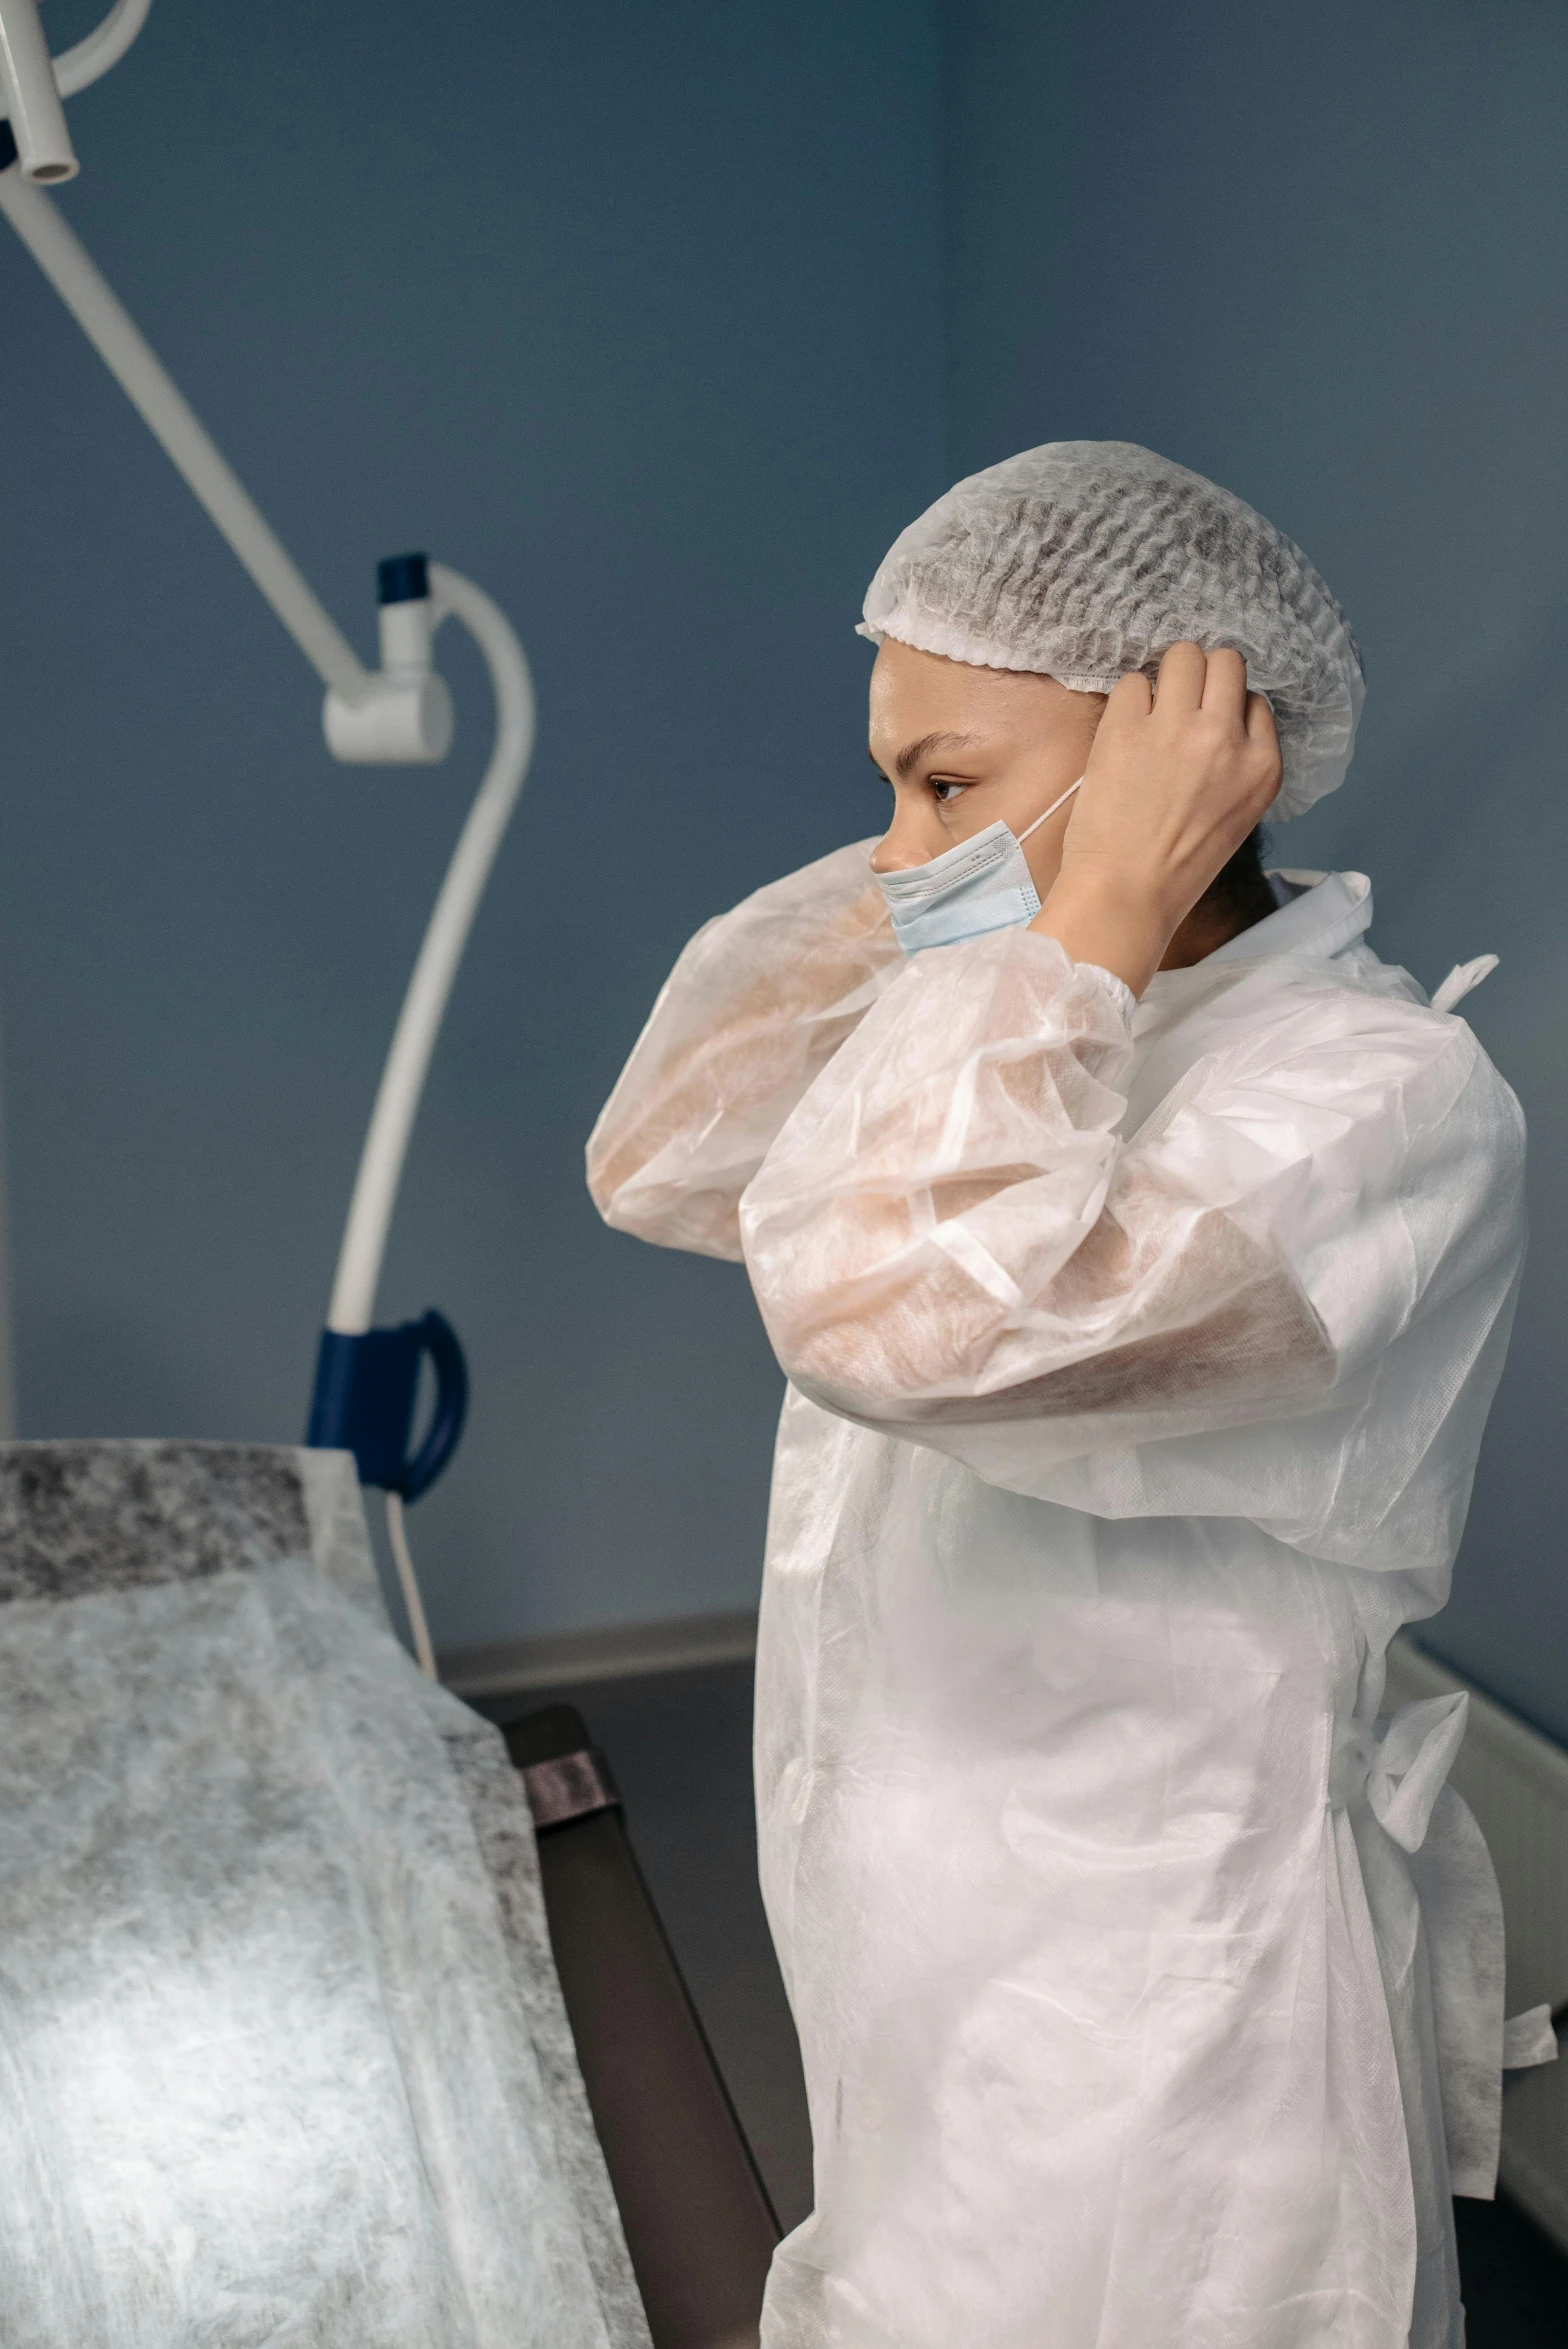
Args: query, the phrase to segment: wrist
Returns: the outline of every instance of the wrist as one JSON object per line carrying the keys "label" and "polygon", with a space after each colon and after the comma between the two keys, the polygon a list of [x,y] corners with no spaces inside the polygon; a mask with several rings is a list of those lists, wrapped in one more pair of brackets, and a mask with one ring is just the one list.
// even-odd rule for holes
{"label": "wrist", "polygon": [[1076,872],[1064,867],[1030,926],[1034,931],[1056,938],[1073,960],[1098,965],[1122,980],[1135,996],[1141,996],[1165,954],[1172,928],[1163,904],[1134,882],[1098,872]]}

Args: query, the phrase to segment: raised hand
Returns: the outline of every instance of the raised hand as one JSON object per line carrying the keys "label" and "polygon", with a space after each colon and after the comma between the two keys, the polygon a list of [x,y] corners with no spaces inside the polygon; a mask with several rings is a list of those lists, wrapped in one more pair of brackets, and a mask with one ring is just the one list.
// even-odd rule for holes
{"label": "raised hand", "polygon": [[1180,643],[1164,654],[1154,690],[1141,673],[1123,678],[1109,696],[1062,846],[1060,872],[1032,927],[1059,939],[1076,959],[1109,968],[1139,994],[1160,964],[1174,932],[1274,800],[1281,778],[1280,752],[1272,714],[1263,695],[1248,692],[1243,656],[1225,648],[1206,655],[1196,643]]}

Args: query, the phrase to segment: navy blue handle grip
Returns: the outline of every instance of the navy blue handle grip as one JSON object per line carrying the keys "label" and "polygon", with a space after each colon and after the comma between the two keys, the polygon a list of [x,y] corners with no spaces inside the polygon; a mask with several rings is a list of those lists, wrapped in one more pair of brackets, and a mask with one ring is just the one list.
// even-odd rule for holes
{"label": "navy blue handle grip", "polygon": [[405,1464],[400,1490],[406,1502],[417,1500],[441,1474],[458,1445],[465,1424],[469,1395],[469,1381],[465,1355],[453,1328],[440,1313],[431,1308],[416,1326],[421,1348],[430,1358],[438,1386],[431,1424],[415,1456]]}
{"label": "navy blue handle grip", "polygon": [[[413,1502],[435,1481],[455,1451],[466,1417],[469,1387],[466,1362],[454,1329],[433,1309],[417,1321],[355,1335],[323,1331],[306,1443],[315,1448],[347,1449],[354,1454],[361,1483],[396,1492]],[[408,1454],[421,1357],[429,1355],[436,1378],[436,1399],[430,1428],[413,1459]]]}

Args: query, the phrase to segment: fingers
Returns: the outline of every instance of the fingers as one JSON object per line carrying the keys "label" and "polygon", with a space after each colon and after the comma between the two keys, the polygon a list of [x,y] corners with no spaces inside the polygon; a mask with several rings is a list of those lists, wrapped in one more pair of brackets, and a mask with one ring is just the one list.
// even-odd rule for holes
{"label": "fingers", "polygon": [[1183,642],[1172,646],[1166,651],[1159,664],[1156,698],[1162,709],[1198,709],[1203,703],[1207,662],[1202,649],[1194,642]]}
{"label": "fingers", "polygon": [[[1140,670],[1123,676],[1108,696],[1091,768],[1097,774],[1103,762],[1124,756],[1151,715],[1162,738],[1173,727],[1162,756],[1172,756],[1172,746],[1189,738],[1207,743],[1200,762],[1221,762],[1214,772],[1230,774],[1261,815],[1277,796],[1283,772],[1274,714],[1265,694],[1248,691],[1245,657],[1234,648],[1220,647],[1206,655],[1194,641],[1171,646],[1161,659],[1154,689]],[[1191,718],[1202,718],[1196,730],[1187,725]]]}
{"label": "fingers", "polygon": [[1235,649],[1222,646],[1206,654],[1196,642],[1181,642],[1169,648],[1160,661],[1156,700],[1169,712],[1200,709],[1233,720],[1239,732],[1243,728],[1247,697],[1245,658]]}
{"label": "fingers", "polygon": [[1102,722],[1113,713],[1125,717],[1148,716],[1152,707],[1153,695],[1149,680],[1140,670],[1122,675],[1108,696]]}
{"label": "fingers", "polygon": [[1207,711],[1233,718],[1239,730],[1243,726],[1247,693],[1245,660],[1239,652],[1231,648],[1218,648],[1208,654],[1201,706]]}
{"label": "fingers", "polygon": [[1270,784],[1267,798],[1270,804],[1277,795],[1282,777],[1282,758],[1273,711],[1266,697],[1255,692],[1246,695],[1245,724],[1248,743],[1266,761]]}

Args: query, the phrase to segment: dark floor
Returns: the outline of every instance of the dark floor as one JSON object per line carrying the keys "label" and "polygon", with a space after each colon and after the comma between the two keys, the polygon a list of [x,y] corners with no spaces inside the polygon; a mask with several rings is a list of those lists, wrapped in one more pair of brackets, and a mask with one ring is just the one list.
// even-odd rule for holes
{"label": "dark floor", "polygon": [[[553,1690],[549,1697],[576,1704],[609,1759],[625,1798],[627,1827],[717,2059],[786,2230],[806,2215],[811,2188],[809,2131],[796,2044],[758,1893],[750,1785],[751,1668],[733,1665]],[[1467,2349],[1568,2349],[1568,2261],[1513,2206],[1462,2201],[1456,2205],[1467,2317]],[[497,1718],[514,1718],[542,1700],[500,1700],[481,1708]]]}

